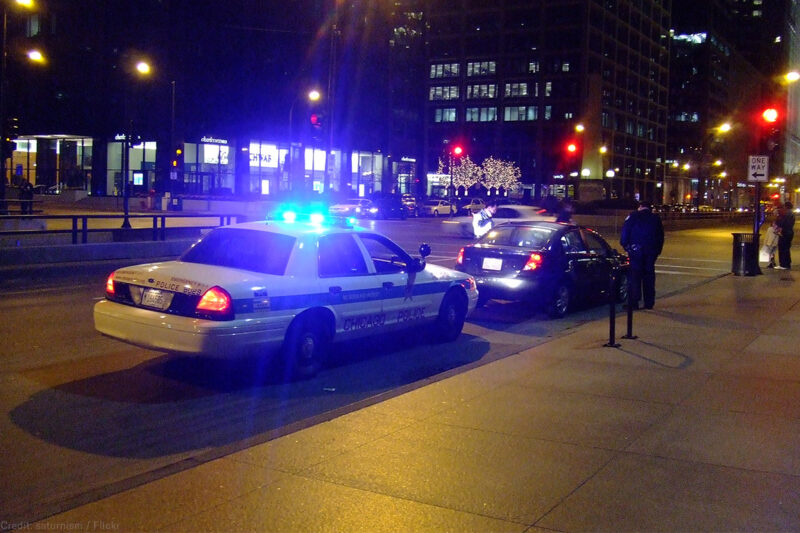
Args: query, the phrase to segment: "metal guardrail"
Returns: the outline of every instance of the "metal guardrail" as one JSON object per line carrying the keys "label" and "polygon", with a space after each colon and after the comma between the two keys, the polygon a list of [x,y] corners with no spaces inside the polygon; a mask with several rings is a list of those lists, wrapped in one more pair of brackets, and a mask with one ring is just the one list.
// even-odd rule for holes
{"label": "metal guardrail", "polygon": [[[73,215],[0,215],[0,226],[5,221],[19,221],[34,220],[57,221],[61,220],[70,221],[71,229],[58,228],[50,229],[18,229],[8,230],[0,227],[0,236],[72,234],[72,244],[86,244],[88,240],[88,233],[123,231],[136,231],[144,228],[123,228],[119,226],[90,227],[90,221],[107,220],[124,220],[126,215],[112,214],[77,214]],[[166,240],[167,220],[176,219],[206,219],[211,218],[219,220],[219,224],[211,225],[195,225],[169,226],[173,229],[178,228],[209,229],[220,226],[230,225],[234,219],[238,222],[246,220],[246,216],[239,214],[129,214],[127,219],[152,219],[152,241],[162,241]]]}

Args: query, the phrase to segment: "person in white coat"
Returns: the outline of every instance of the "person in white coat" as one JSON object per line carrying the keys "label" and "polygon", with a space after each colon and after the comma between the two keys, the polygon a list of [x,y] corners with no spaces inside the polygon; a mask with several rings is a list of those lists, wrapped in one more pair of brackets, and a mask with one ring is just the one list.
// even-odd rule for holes
{"label": "person in white coat", "polygon": [[473,215],[473,230],[475,238],[480,238],[491,230],[494,225],[492,218],[497,210],[497,206],[493,203],[489,203],[482,209]]}

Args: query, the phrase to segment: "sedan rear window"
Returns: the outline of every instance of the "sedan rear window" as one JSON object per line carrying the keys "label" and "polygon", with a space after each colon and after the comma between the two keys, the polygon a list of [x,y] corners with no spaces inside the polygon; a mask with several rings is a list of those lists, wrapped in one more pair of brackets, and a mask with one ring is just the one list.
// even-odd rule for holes
{"label": "sedan rear window", "polygon": [[266,274],[283,275],[296,239],[287,235],[261,231],[237,229],[218,229],[209,233],[193,247],[183,254],[180,261],[247,270]]}
{"label": "sedan rear window", "polygon": [[510,226],[501,225],[492,230],[479,241],[483,244],[491,244],[534,249],[542,249],[546,247],[552,236],[555,230],[551,228],[543,227],[523,227],[508,225]]}

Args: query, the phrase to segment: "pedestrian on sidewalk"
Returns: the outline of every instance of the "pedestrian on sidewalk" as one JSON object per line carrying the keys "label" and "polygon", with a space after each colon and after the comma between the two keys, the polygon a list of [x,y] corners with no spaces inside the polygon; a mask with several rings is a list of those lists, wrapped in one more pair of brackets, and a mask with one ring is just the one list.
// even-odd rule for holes
{"label": "pedestrian on sidewalk", "polygon": [[780,269],[791,269],[791,255],[790,251],[793,238],[795,219],[792,203],[787,201],[784,205],[783,209],[776,222],[780,230],[778,240],[778,259],[779,265],[775,268]]}
{"label": "pedestrian on sidewalk", "polygon": [[629,299],[634,309],[639,309],[639,300],[643,298],[645,308],[650,309],[654,308],[655,294],[655,265],[657,257],[661,254],[664,242],[664,231],[662,222],[659,216],[652,212],[652,204],[647,201],[640,201],[638,209],[630,214],[626,219],[623,225],[620,243],[629,255],[630,260],[629,293]]}

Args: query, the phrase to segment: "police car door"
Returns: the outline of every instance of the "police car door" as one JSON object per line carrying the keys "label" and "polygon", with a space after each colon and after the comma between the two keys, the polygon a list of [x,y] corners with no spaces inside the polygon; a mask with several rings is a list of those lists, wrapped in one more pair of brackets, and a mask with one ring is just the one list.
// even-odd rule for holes
{"label": "police car door", "polygon": [[386,325],[391,328],[401,328],[411,326],[416,322],[423,320],[426,314],[430,314],[430,309],[432,305],[432,295],[425,290],[429,275],[427,272],[409,273],[409,263],[413,260],[400,246],[379,234],[359,233],[359,237],[365,248],[373,264],[384,291],[383,309],[386,319]]}
{"label": "police car door", "polygon": [[318,244],[318,274],[323,292],[327,291],[326,297],[329,308],[334,311],[336,322],[336,337],[341,339],[358,337],[373,334],[385,325],[385,316],[382,309],[382,302],[384,291],[381,280],[368,265],[362,249],[353,233],[333,233],[319,237]]}

